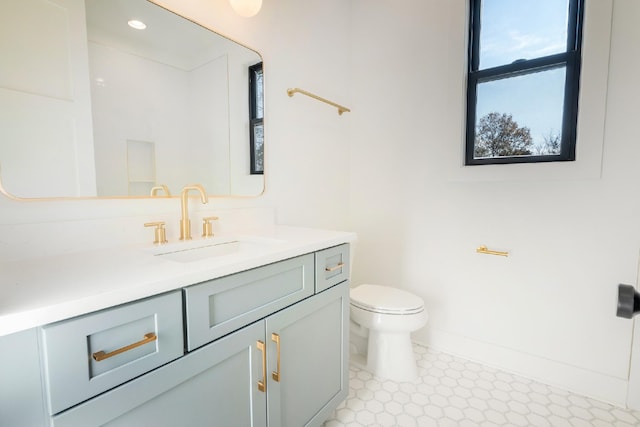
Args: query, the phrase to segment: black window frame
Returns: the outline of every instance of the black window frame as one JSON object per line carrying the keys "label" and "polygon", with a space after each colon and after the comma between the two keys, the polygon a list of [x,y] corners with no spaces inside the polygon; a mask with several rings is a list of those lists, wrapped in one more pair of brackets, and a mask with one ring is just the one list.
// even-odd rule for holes
{"label": "black window frame", "polygon": [[[262,73],[262,88],[260,88],[264,96],[264,84],[263,63],[260,62],[248,67],[249,81],[249,118],[250,152],[250,175],[260,175],[264,174],[264,125],[262,116],[258,117],[258,98],[257,94],[259,89],[257,75]],[[263,138],[262,152],[257,154],[256,147],[256,141],[255,139],[256,129],[262,126]]]}
{"label": "black window frame", "polygon": [[[565,52],[542,57],[527,59],[518,59],[512,63],[479,70],[480,53],[481,9],[483,0],[470,0],[469,44],[468,55],[467,90],[467,109],[465,159],[465,165],[528,163],[564,161],[574,161],[576,157],[576,141],[582,46],[582,39],[584,12],[584,0],[569,0],[567,36],[567,48]],[[559,154],[493,157],[487,158],[474,158],[475,143],[477,90],[478,84],[508,78],[521,76],[542,71],[547,71],[566,66],[562,128]]]}

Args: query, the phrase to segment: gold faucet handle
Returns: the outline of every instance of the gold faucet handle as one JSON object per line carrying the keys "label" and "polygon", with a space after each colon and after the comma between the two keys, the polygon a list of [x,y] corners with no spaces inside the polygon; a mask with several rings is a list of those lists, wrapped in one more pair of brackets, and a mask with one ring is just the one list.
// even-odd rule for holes
{"label": "gold faucet handle", "polygon": [[216,216],[211,216],[213,217],[207,217],[203,218],[203,232],[202,237],[206,237],[205,238],[214,236],[212,224],[212,221],[220,219]]}
{"label": "gold faucet handle", "polygon": [[156,222],[144,223],[144,227],[156,227],[154,231],[155,231],[155,237],[154,244],[163,244],[167,243],[166,235],[165,222],[161,221]]}

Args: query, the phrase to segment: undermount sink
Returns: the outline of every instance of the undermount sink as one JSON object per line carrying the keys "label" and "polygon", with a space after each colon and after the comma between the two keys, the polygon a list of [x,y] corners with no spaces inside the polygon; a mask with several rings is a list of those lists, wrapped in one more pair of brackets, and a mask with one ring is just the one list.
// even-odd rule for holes
{"label": "undermount sink", "polygon": [[243,252],[252,253],[284,242],[281,240],[260,236],[225,236],[185,242],[181,242],[160,246],[151,250],[152,254],[163,259],[184,263],[204,260],[205,259],[219,257]]}

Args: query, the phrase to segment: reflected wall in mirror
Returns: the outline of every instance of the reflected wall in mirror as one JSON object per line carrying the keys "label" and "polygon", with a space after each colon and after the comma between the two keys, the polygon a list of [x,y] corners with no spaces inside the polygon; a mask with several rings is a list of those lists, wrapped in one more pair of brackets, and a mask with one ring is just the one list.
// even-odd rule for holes
{"label": "reflected wall in mirror", "polygon": [[[249,83],[249,68],[262,61],[258,53],[249,49],[145,0],[1,0],[0,5],[0,176],[4,191],[19,198],[149,196],[153,187],[166,185],[172,195],[178,195],[182,186],[195,182],[201,183],[211,195],[256,196],[264,190],[263,175],[251,174]],[[135,29],[126,24],[131,18],[146,23],[146,30]]]}

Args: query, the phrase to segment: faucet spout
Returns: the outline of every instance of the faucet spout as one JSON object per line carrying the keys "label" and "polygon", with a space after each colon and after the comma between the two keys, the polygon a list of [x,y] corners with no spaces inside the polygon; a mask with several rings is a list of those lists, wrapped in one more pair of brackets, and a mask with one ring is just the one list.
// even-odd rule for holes
{"label": "faucet spout", "polygon": [[191,230],[190,221],[188,213],[188,195],[189,191],[194,190],[199,192],[203,204],[208,204],[208,196],[206,192],[201,184],[192,184],[184,187],[181,193],[181,209],[180,232],[180,240],[191,240]]}
{"label": "faucet spout", "polygon": [[158,196],[158,192],[160,191],[164,191],[166,196],[169,197],[171,196],[170,190],[169,190],[168,186],[163,184],[163,185],[154,186],[151,190],[150,193],[150,197],[154,197]]}

